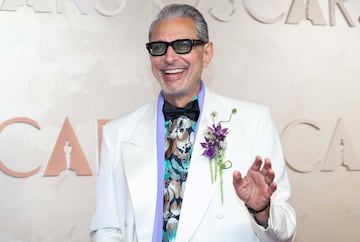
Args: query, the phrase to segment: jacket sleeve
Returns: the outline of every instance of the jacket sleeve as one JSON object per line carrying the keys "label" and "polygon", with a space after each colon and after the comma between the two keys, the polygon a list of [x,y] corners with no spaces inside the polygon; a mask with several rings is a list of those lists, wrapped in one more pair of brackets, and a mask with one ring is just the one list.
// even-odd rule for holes
{"label": "jacket sleeve", "polygon": [[93,242],[119,242],[124,241],[122,236],[120,230],[115,228],[103,228],[96,231],[92,232],[91,237]]}
{"label": "jacket sleeve", "polygon": [[258,120],[257,129],[255,140],[255,147],[254,152],[256,152],[264,158],[270,158],[275,175],[275,181],[277,184],[277,190],[271,195],[270,213],[268,222],[268,226],[266,229],[262,226],[256,223],[254,218],[252,222],[253,227],[260,241],[293,241],[295,236],[296,222],[296,216],[295,211],[291,205],[291,189],[286,170],[285,163],[279,137],[269,110],[266,106],[262,112]]}
{"label": "jacket sleeve", "polygon": [[129,208],[130,200],[125,177],[123,173],[121,157],[121,139],[119,136],[120,131],[116,122],[111,121],[104,126],[101,153],[101,161],[99,167],[99,175],[96,188],[96,206],[91,225],[91,233],[93,241],[98,242],[121,242],[126,241],[127,234],[125,233],[130,231],[125,225],[129,219],[127,209]]}

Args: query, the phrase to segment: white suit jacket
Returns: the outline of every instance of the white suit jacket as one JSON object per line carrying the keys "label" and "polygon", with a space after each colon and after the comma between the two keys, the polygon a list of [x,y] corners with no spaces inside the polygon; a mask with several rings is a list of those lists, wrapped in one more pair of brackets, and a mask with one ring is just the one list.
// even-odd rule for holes
{"label": "white suit jacket", "polygon": [[[282,241],[290,241],[294,238],[296,221],[294,209],[290,205],[291,192],[278,135],[268,108],[262,105],[244,102],[218,95],[206,89],[204,103],[198,122],[199,126],[193,150],[177,234],[176,242],[193,241],[197,242]],[[94,236],[95,241],[102,241],[150,242],[152,237],[156,203],[157,185],[156,125],[157,109],[156,102],[144,106],[125,116],[107,123],[104,127],[100,171],[97,186],[96,208],[91,227],[91,231],[106,231],[106,228],[113,228],[110,232]],[[232,183],[232,173],[236,168],[244,177],[257,154],[271,159],[277,185],[277,189],[271,198],[269,225],[266,229],[256,223],[234,191]],[[203,149],[200,144],[204,139],[204,130],[212,124],[211,112],[217,111],[216,121],[227,120],[233,108],[237,108],[237,113],[233,116],[231,121],[222,125],[230,130],[227,139],[226,160],[230,160],[233,165],[230,169],[223,170],[224,204],[221,204],[220,189],[219,182],[212,184],[210,174],[208,159],[202,155]]]}

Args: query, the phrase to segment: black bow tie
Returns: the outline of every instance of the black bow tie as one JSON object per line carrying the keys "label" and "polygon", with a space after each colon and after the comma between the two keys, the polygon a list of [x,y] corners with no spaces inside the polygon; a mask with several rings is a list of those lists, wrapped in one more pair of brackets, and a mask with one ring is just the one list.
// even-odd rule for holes
{"label": "black bow tie", "polygon": [[179,108],[171,104],[165,100],[164,99],[163,111],[165,120],[174,120],[183,115],[187,116],[188,117],[192,120],[196,122],[199,116],[200,112],[198,104],[198,100],[197,99],[190,102],[183,108]]}

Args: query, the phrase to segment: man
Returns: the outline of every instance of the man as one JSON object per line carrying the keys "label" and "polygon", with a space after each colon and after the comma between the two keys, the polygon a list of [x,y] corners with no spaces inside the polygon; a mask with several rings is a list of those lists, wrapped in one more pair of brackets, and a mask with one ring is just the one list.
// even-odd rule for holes
{"label": "man", "polygon": [[104,128],[100,173],[97,188],[96,210],[91,227],[93,240],[97,242],[128,241],[193,241],[197,242],[268,241],[292,241],[295,233],[295,213],[290,204],[290,186],[286,172],[280,143],[267,107],[224,97],[216,94],[207,89],[201,79],[202,72],[209,64],[213,55],[213,44],[209,41],[207,25],[202,15],[193,6],[173,4],[163,8],[150,27],[148,48],[153,73],[162,89],[157,102],[146,105],[123,117],[109,122]]}

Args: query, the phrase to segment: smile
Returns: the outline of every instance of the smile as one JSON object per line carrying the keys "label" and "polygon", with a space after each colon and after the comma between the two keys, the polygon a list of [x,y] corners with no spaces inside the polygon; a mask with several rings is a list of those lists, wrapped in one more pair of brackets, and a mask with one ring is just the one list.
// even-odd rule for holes
{"label": "smile", "polygon": [[170,69],[164,70],[164,73],[167,74],[175,74],[180,73],[185,71],[185,68],[179,68],[177,69]]}

